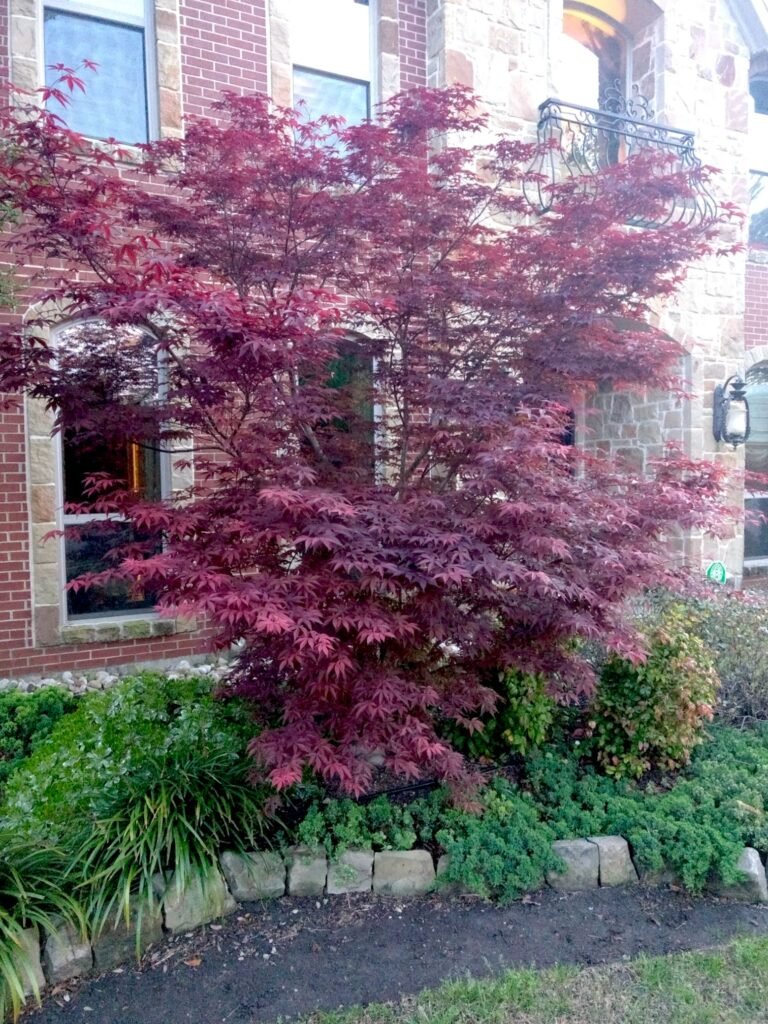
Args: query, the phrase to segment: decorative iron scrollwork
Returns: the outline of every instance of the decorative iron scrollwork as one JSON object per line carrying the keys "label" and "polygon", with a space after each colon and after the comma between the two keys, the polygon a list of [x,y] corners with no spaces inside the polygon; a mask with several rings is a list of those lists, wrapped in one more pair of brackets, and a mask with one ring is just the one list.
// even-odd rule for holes
{"label": "decorative iron scrollwork", "polygon": [[[531,206],[541,212],[551,210],[555,186],[568,178],[580,178],[587,193],[598,194],[598,173],[644,151],[654,151],[671,157],[671,170],[690,172],[702,167],[694,149],[694,136],[692,132],[667,127],[651,120],[653,114],[648,100],[635,89],[630,97],[623,96],[617,84],[604,98],[605,109],[597,109],[570,104],[552,97],[539,107],[538,138],[543,147],[531,166],[523,187],[526,198]],[[712,221],[717,213],[717,205],[704,184],[693,175],[690,193],[670,198],[663,216],[652,221],[640,215],[627,219],[632,226],[657,227],[671,224],[702,225]]]}
{"label": "decorative iron scrollwork", "polygon": [[641,93],[638,84],[633,85],[630,94],[626,95],[620,80],[615,80],[613,84],[605,90],[600,105],[601,111],[625,116],[635,121],[652,122],[655,115],[648,98]]}

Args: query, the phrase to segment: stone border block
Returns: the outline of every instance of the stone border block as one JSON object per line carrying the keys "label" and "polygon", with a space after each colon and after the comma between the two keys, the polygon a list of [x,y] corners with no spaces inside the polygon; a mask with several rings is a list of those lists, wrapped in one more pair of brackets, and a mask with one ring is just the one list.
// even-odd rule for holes
{"label": "stone border block", "polygon": [[20,948],[17,952],[12,954],[14,965],[21,975],[24,997],[36,996],[45,986],[45,978],[41,967],[39,933],[37,927],[31,927],[22,930],[20,934]]}
{"label": "stone border block", "polygon": [[431,854],[425,850],[412,850],[410,851],[392,851],[376,852],[374,859],[373,890],[376,894],[402,897],[425,894],[431,890],[435,881],[435,870]]}
{"label": "stone border block", "polygon": [[374,855],[371,849],[351,849],[346,851],[334,860],[328,862],[327,891],[329,895],[333,895],[360,892],[370,892],[372,887]]}
{"label": "stone border block", "polygon": [[152,945],[163,939],[162,914],[158,903],[144,905],[141,909],[133,908],[128,922],[122,915],[119,920],[107,924],[98,936],[92,938],[93,967],[99,973],[113,969],[137,958]]}
{"label": "stone border block", "polygon": [[638,875],[631,857],[627,841],[623,837],[617,836],[588,837],[589,842],[597,846],[599,854],[599,885],[604,886],[613,886],[639,883]]}
{"label": "stone border block", "polygon": [[565,862],[563,871],[550,871],[547,875],[547,882],[552,888],[562,891],[580,891],[599,887],[599,850],[595,844],[585,839],[555,841],[552,845],[553,852]]}
{"label": "stone border block", "polygon": [[198,874],[187,880],[187,885],[182,888],[176,875],[172,876],[163,893],[163,909],[166,929],[173,934],[184,933],[236,911],[237,905],[219,871],[215,868],[203,875]]}
{"label": "stone border block", "polygon": [[288,891],[291,896],[318,896],[324,894],[328,871],[327,859],[323,847],[296,846],[288,850]]}
{"label": "stone border block", "polygon": [[55,984],[84,976],[93,969],[93,955],[90,944],[73,924],[64,922],[46,937],[42,959],[44,974],[48,984]]}
{"label": "stone border block", "polygon": [[762,903],[768,902],[768,884],[766,880],[766,873],[757,849],[745,847],[740,856],[736,867],[744,876],[741,880],[731,884],[726,884],[721,881],[714,882],[709,888],[712,893],[726,899]]}
{"label": "stone border block", "polygon": [[230,891],[236,901],[250,901],[284,896],[286,889],[286,865],[279,853],[257,851],[245,853],[226,851],[219,857],[220,865]]}

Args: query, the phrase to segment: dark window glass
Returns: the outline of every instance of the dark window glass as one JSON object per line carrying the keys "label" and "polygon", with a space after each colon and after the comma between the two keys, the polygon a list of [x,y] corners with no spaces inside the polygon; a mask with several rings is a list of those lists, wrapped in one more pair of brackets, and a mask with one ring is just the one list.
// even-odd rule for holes
{"label": "dark window glass", "polygon": [[[161,541],[138,535],[128,523],[97,520],[88,523],[66,526],[64,531],[66,576],[68,582],[86,573],[99,572],[114,567],[117,561],[116,551],[128,544],[141,544],[141,554],[157,553],[161,548]],[[155,595],[137,582],[128,583],[117,581],[106,585],[88,587],[77,591],[67,590],[67,610],[69,618],[88,616],[105,616],[149,609],[155,605]]]}
{"label": "dark window glass", "polygon": [[302,68],[294,67],[293,75],[294,103],[302,101],[306,104],[306,114],[309,119],[315,119],[323,115],[340,116],[350,125],[361,123],[369,117],[369,84],[365,82]]}
{"label": "dark window glass", "polygon": [[44,42],[47,85],[53,84],[60,74],[48,65],[78,66],[84,58],[98,62],[98,73],[86,75],[86,95],[75,91],[65,109],[55,105],[55,112],[65,119],[70,128],[92,138],[114,138],[127,143],[148,142],[147,80],[144,45],[144,32],[142,28],[46,8],[44,16]]}
{"label": "dark window glass", "polygon": [[64,504],[89,502],[89,498],[86,492],[86,481],[89,476],[99,473],[106,473],[125,482],[129,489],[150,500],[158,500],[161,494],[160,454],[157,450],[134,443],[111,444],[99,444],[91,442],[79,443],[65,431],[63,444],[64,462]]}
{"label": "dark window glass", "polygon": [[768,497],[749,497],[745,501],[744,559],[768,558]]}

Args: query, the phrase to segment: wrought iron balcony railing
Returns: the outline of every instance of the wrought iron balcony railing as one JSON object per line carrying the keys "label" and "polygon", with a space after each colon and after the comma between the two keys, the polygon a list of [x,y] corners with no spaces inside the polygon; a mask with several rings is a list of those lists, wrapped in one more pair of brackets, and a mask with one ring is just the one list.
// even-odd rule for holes
{"label": "wrought iron balcony railing", "polygon": [[[670,171],[696,171],[702,165],[694,150],[694,136],[692,132],[667,127],[651,120],[653,114],[646,99],[637,93],[626,100],[616,88],[607,98],[602,109],[583,107],[552,98],[541,104],[537,139],[548,146],[542,149],[530,169],[537,179],[525,181],[524,192],[530,205],[543,213],[552,208],[553,187],[570,177],[583,179],[584,187],[597,193],[597,176],[599,172],[643,151],[656,152],[670,157]],[[676,196],[668,201],[662,216],[652,221],[640,215],[628,218],[628,223],[635,226],[652,227],[673,224],[685,225],[704,224],[716,217],[717,204],[703,182],[692,175],[689,194]]]}

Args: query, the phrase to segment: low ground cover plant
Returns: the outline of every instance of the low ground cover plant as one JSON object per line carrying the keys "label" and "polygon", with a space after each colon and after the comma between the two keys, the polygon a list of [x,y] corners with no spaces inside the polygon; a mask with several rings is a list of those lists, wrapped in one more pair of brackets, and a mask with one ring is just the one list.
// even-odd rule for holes
{"label": "low ground cover plant", "polygon": [[14,691],[0,694],[0,796],[6,781],[15,768],[50,734],[56,724],[64,715],[73,711],[77,705],[77,699],[63,687],[47,687],[31,694]]}

